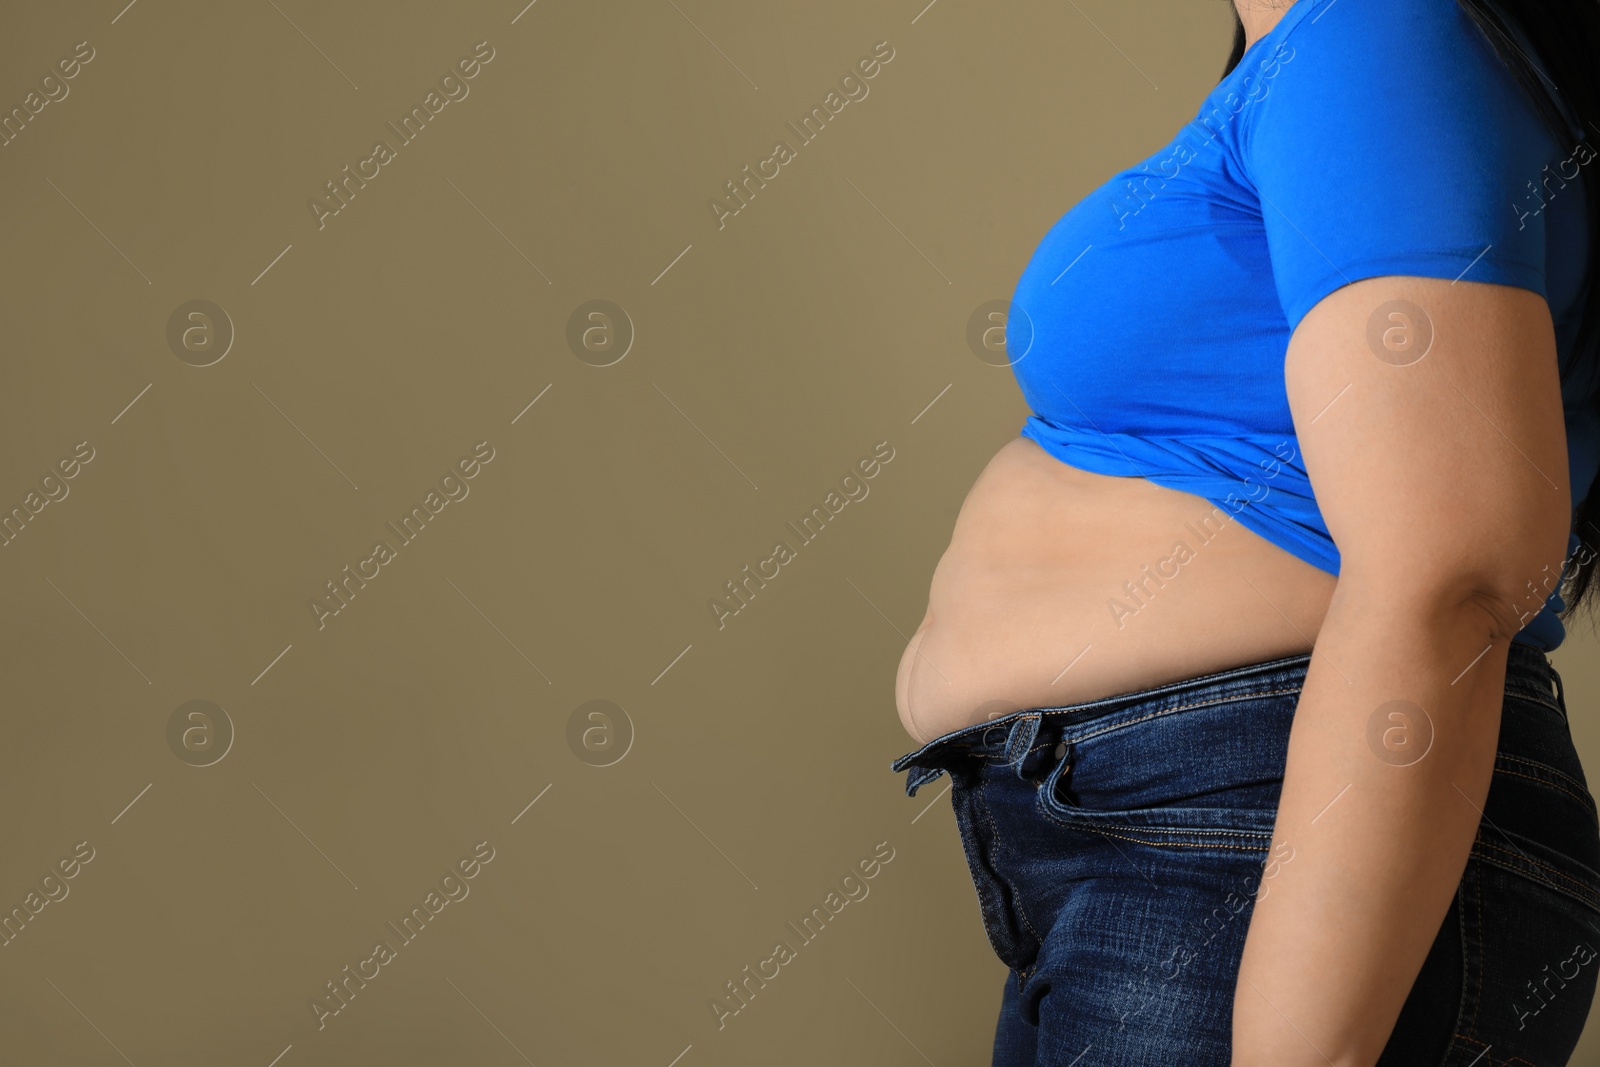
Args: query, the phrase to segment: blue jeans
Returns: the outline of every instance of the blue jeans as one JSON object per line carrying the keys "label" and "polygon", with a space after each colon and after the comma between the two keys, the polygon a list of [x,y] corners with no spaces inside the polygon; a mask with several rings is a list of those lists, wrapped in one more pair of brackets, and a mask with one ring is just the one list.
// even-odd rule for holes
{"label": "blue jeans", "polygon": [[[1293,854],[1290,844],[1270,845],[1291,726],[1310,656],[1300,655],[1067,707],[1025,710],[948,734],[893,762],[894,771],[909,770],[907,794],[948,772],[952,803],[990,945],[1008,969],[994,1045],[995,1066],[1228,1067],[1234,990],[1251,908]],[[1380,1067],[1558,1067],[1567,1063],[1589,1013],[1600,965],[1600,823],[1569,733],[1561,681],[1542,651],[1511,644],[1497,757],[1486,809],[1462,881],[1380,1062]]]}

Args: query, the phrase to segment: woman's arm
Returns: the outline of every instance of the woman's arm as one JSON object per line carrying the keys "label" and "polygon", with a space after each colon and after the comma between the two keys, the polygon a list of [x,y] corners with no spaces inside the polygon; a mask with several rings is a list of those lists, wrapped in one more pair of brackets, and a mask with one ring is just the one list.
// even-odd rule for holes
{"label": "woman's arm", "polygon": [[[1253,911],[1234,1008],[1234,1067],[1373,1067],[1456,893],[1481,816],[1494,762],[1509,639],[1543,603],[1567,545],[1571,506],[1555,344],[1548,305],[1535,292],[1505,286],[1392,275],[1358,282],[1327,295],[1299,324],[1288,348],[1285,380],[1303,456],[1322,513],[1341,554],[1341,571],[1297,708],[1273,844],[1292,845],[1294,861],[1280,867]],[[1407,365],[1417,348],[1431,333],[1427,355]]]}

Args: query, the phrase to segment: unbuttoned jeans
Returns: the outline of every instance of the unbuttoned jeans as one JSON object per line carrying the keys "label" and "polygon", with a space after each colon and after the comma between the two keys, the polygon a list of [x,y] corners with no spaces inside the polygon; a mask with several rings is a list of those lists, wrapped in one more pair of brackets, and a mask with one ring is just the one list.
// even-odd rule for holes
{"label": "unbuttoned jeans", "polygon": [[[989,942],[1008,969],[992,1058],[995,1067],[1228,1067],[1232,1008],[1244,938],[1254,901],[1293,855],[1292,841],[1270,847],[1290,728],[1310,657],[1303,654],[1067,707],[1025,710],[948,734],[893,762],[894,771],[908,771],[908,795],[943,773],[950,774],[952,803]],[[1498,750],[1484,815],[1461,883],[1384,1053],[1379,1067],[1558,1067],[1567,1063],[1588,1015],[1600,966],[1600,825],[1570,734],[1560,679],[1542,651],[1516,642],[1510,647]]]}

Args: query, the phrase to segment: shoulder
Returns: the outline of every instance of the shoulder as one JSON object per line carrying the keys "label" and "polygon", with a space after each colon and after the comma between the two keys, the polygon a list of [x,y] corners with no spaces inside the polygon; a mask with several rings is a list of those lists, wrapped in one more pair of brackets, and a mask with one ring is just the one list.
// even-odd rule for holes
{"label": "shoulder", "polygon": [[1291,326],[1332,289],[1358,279],[1388,274],[1493,282],[1546,294],[1546,218],[1527,225],[1526,189],[1564,153],[1534,104],[1460,0],[1296,0],[1280,22],[1281,33],[1258,41],[1260,57],[1276,56],[1276,73],[1238,117],[1236,138],[1241,175],[1259,199],[1278,290]]}
{"label": "shoulder", "polygon": [[1346,53],[1350,60],[1408,58],[1403,67],[1411,70],[1445,57],[1457,62],[1468,58],[1462,50],[1494,60],[1491,43],[1460,0],[1296,0],[1282,18],[1287,25],[1281,35],[1281,43],[1298,51],[1304,49],[1336,53],[1358,44],[1359,50]]}
{"label": "shoulder", "polygon": [[[1298,0],[1282,18],[1294,20],[1274,42],[1263,38],[1257,65],[1270,58],[1274,65],[1255,74],[1262,81],[1255,101],[1241,114],[1237,148],[1245,170],[1254,179],[1276,169],[1326,166],[1371,183],[1386,181],[1426,187],[1465,179],[1474,192],[1499,199],[1537,176],[1542,165],[1558,157],[1560,146],[1540,116],[1539,110],[1489,39],[1500,31],[1481,28],[1460,0]],[[1520,45],[1501,42],[1509,53],[1526,52]]]}
{"label": "shoulder", "polygon": [[[1262,60],[1272,59],[1271,80],[1256,119],[1265,123],[1275,114],[1309,108],[1332,109],[1331,123],[1352,109],[1364,108],[1363,122],[1386,117],[1394,125],[1425,119],[1433,126],[1452,114],[1463,129],[1480,128],[1486,119],[1538,119],[1531,105],[1489,37],[1499,31],[1480,27],[1461,0],[1297,0],[1282,17],[1288,23],[1272,48],[1263,50]],[[1396,129],[1418,139],[1433,132],[1430,128]]]}

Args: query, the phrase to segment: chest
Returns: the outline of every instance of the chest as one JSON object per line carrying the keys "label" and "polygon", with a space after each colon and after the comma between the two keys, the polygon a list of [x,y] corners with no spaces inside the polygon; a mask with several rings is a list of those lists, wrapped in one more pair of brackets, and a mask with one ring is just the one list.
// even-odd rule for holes
{"label": "chest", "polygon": [[1007,337],[1026,338],[1010,350],[1017,380],[1035,413],[1081,420],[1075,406],[1123,432],[1217,432],[1240,427],[1291,426],[1281,370],[1289,332],[1275,289],[1260,203],[1228,151],[1201,125],[1192,123],[1159,151],[1112,176],[1058,219],[1039,242],[1014,292]]}

